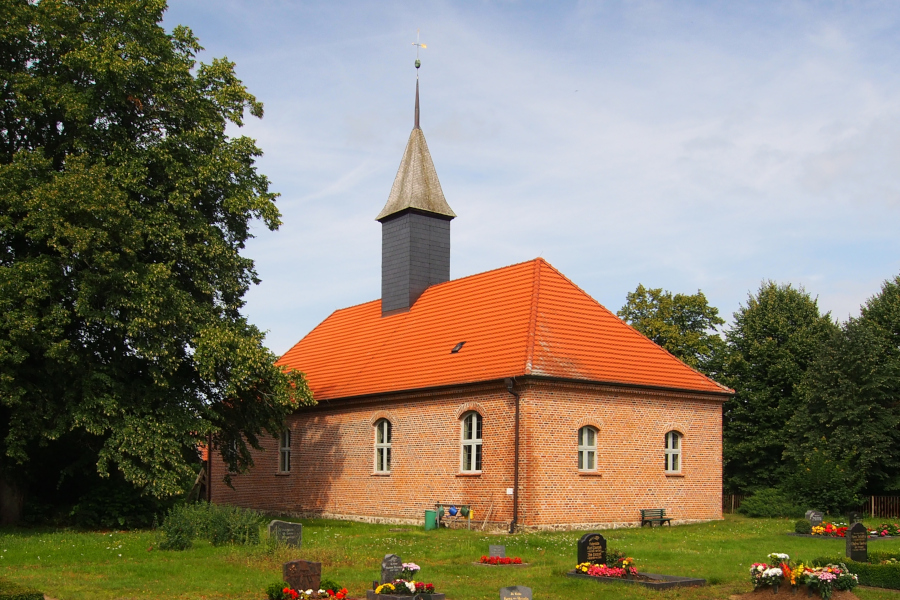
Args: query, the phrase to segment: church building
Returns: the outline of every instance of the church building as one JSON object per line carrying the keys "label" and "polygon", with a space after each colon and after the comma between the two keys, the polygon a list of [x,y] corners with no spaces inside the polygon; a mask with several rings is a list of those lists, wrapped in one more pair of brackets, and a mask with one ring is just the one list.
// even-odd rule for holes
{"label": "church building", "polygon": [[[445,199],[419,121],[419,93],[417,80],[414,126],[387,202],[377,217],[382,229],[382,298],[335,311],[278,360],[278,364],[304,372],[318,405],[295,411],[280,439],[265,439],[251,472],[232,476],[233,489],[221,483],[211,486],[211,501],[250,507],[272,513],[392,523],[422,524],[425,512],[439,504],[471,507],[474,526],[513,530],[603,528],[638,525],[641,509],[663,508],[675,523],[721,519],[722,494],[722,403],[734,392],[692,369],[630,327],[541,258],[450,281],[450,223],[456,216]],[[221,473],[225,465],[213,458],[212,473]]]}

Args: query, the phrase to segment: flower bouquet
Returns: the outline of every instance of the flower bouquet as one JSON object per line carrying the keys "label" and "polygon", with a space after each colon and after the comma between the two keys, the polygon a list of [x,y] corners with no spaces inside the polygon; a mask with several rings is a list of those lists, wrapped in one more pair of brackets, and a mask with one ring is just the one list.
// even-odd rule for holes
{"label": "flower bouquet", "polygon": [[348,594],[347,588],[343,588],[336,590],[331,588],[314,590],[310,589],[306,590],[298,590],[285,586],[283,582],[271,584],[266,591],[268,600],[344,600]]}
{"label": "flower bouquet", "polygon": [[754,563],[750,569],[751,580],[755,589],[771,587],[776,595],[780,585],[790,585],[794,591],[800,586],[806,586],[809,593],[817,592],[825,600],[829,600],[834,590],[847,591],[852,590],[858,583],[857,576],[849,572],[846,566],[842,563],[838,565],[830,564],[820,567],[811,567],[802,563],[796,564],[791,563],[790,558],[787,554],[773,553],[768,555],[769,563]]}
{"label": "flower bouquet", "polygon": [[637,577],[639,575],[635,565],[635,561],[632,557],[620,556],[612,565],[598,564],[587,562],[576,565],[575,572],[596,577],[627,578]]}
{"label": "flower bouquet", "polygon": [[845,537],[848,529],[848,525],[844,523],[839,523],[825,522],[820,525],[812,527],[811,534],[816,535],[830,537]]}
{"label": "flower bouquet", "polygon": [[399,577],[390,582],[382,584],[367,592],[367,599],[375,600],[379,597],[403,597],[420,596],[434,600],[444,600],[444,594],[436,592],[434,584],[414,580],[413,577],[421,570],[420,566],[414,563],[402,563],[402,570]]}
{"label": "flower bouquet", "polygon": [[482,555],[480,559],[480,564],[495,565],[519,565],[523,564],[521,558],[517,557],[512,558],[506,557],[501,557],[493,556],[491,557]]}

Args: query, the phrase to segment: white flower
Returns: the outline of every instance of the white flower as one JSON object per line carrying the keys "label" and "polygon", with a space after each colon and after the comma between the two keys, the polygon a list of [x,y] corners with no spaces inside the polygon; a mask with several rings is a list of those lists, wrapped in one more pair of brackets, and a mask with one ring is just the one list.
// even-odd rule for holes
{"label": "white flower", "polygon": [[319,589],[318,592],[320,595],[323,594],[327,593],[326,590],[322,589]]}
{"label": "white flower", "polygon": [[404,582],[405,585],[410,592],[413,593],[415,592],[415,584],[412,582]]}
{"label": "white flower", "polygon": [[304,593],[308,595],[312,595],[313,594],[313,590],[311,589],[309,589],[304,592]]}
{"label": "white flower", "polygon": [[774,567],[768,569],[763,572],[763,577],[782,577],[783,573],[781,568]]}

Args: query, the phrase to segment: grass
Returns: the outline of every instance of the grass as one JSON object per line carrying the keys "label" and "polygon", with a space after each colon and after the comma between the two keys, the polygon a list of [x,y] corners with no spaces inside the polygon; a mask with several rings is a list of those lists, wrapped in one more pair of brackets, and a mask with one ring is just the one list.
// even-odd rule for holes
{"label": "grass", "polygon": [[[323,563],[323,576],[345,585],[354,597],[361,597],[379,575],[381,559],[390,552],[421,565],[420,579],[433,583],[452,600],[497,599],[499,588],[511,585],[529,586],[538,600],[583,598],[612,599],[647,598],[722,599],[752,590],[747,573],[751,563],[764,560],[769,552],[784,552],[801,559],[843,554],[844,540],[803,538],[784,535],[793,530],[793,519],[753,519],[728,515],[724,521],[675,527],[611,530],[603,532],[609,546],[621,549],[637,559],[639,571],[706,578],[709,586],[661,592],[566,578],[564,574],[575,566],[578,532],[535,533],[507,536],[462,530],[427,531],[412,527],[392,532],[398,527],[323,520],[304,520],[303,547],[299,549],[264,545],[215,547],[199,540],[190,551],[157,551],[157,535],[153,531],[100,532],[0,529],[0,578],[40,589],[57,600],[106,599],[221,599],[264,600],[264,587],[280,579],[282,563],[299,558]],[[518,556],[532,565],[525,568],[477,567],[470,564],[488,551],[488,544],[506,544],[507,556]],[[900,592],[858,588],[857,595],[863,600],[900,600]],[[900,552],[900,540],[874,541],[869,547]]]}

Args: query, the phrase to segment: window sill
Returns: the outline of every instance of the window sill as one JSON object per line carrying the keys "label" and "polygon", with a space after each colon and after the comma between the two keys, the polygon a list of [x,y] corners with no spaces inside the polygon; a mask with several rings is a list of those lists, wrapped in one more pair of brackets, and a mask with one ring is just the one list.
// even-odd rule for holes
{"label": "window sill", "polygon": [[480,477],[482,473],[481,471],[472,471],[470,472],[461,472],[457,473],[456,477]]}
{"label": "window sill", "polygon": [[602,473],[601,473],[597,471],[589,471],[582,470],[578,471],[578,476],[597,477],[602,477]]}
{"label": "window sill", "polygon": [[391,474],[391,472],[372,472],[371,475],[377,477],[389,477]]}
{"label": "window sill", "polygon": [[686,476],[682,473],[665,473],[666,478],[667,477],[676,478],[683,478]]}
{"label": "window sill", "polygon": [[285,477],[290,475],[291,474],[288,470],[288,472],[284,472],[280,471],[275,473],[275,476],[280,477]]}

